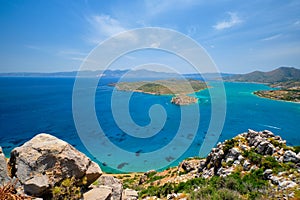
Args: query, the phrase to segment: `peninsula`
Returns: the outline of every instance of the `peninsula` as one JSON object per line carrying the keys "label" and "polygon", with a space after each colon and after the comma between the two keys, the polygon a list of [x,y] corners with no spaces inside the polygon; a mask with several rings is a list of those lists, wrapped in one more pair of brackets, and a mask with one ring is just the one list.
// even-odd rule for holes
{"label": "peninsula", "polygon": [[252,82],[263,83],[267,84],[271,87],[277,89],[262,91],[255,91],[254,94],[258,96],[275,100],[279,100],[295,102],[300,102],[300,70],[295,68],[289,67],[281,67],[271,71],[267,72],[263,72],[257,71],[246,74],[240,75],[234,75],[225,79],[230,81],[245,82]]}
{"label": "peninsula", "polygon": [[207,88],[207,85],[202,81],[190,79],[187,80],[183,79],[170,79],[168,80],[145,81],[133,82],[120,82],[112,85],[116,87],[118,90],[125,91],[141,92],[143,93],[155,95],[172,95],[171,103],[178,105],[187,105],[198,102],[198,98],[189,96],[187,95],[189,94],[203,90]]}

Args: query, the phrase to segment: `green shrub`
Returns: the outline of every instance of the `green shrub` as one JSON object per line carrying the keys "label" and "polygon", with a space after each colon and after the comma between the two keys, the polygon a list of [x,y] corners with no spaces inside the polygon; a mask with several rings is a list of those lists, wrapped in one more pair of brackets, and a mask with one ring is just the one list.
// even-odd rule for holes
{"label": "green shrub", "polygon": [[225,145],[223,149],[225,155],[226,154],[227,154],[229,150],[236,146],[238,143],[239,142],[234,139],[230,139],[230,140],[225,141],[224,145],[225,143]]}
{"label": "green shrub", "polygon": [[293,148],[296,154],[297,152],[297,155],[300,151],[300,146],[294,146]]}
{"label": "green shrub", "polygon": [[262,161],[261,166],[265,169],[272,169],[280,167],[280,166],[278,162],[274,157],[270,156],[267,156],[263,158]]}
{"label": "green shrub", "polygon": [[259,166],[260,166],[263,156],[255,152],[254,149],[249,149],[251,150],[245,151],[243,152],[243,156],[249,159],[251,163],[255,164]]}
{"label": "green shrub", "polygon": [[62,181],[60,185],[59,186],[55,186],[52,190],[52,199],[55,200],[76,200],[81,198],[82,197],[81,188],[77,186],[76,185],[75,179],[73,176],[72,178],[68,178]]}

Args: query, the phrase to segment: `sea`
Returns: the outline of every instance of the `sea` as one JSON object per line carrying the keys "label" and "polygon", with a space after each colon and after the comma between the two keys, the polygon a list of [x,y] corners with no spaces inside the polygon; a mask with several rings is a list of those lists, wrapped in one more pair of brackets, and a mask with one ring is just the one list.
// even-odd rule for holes
{"label": "sea", "polygon": [[[167,95],[160,96],[140,93],[133,93],[126,108],[117,107],[113,113],[111,99],[114,91],[118,102],[122,102],[128,92],[118,91],[109,83],[116,83],[118,78],[102,78],[96,87],[94,112],[102,132],[98,133],[100,129],[93,129],[87,120],[86,127],[86,138],[81,130],[79,134],[78,125],[74,120],[73,105],[72,101],[75,78],[69,77],[0,77],[0,145],[8,158],[12,149],[21,145],[39,133],[49,133],[69,143],[99,164],[102,170],[108,173],[114,173],[136,171],[147,171],[151,169],[159,170],[176,165],[184,159],[190,157],[199,156],[199,152],[210,124],[212,107],[209,90],[205,90],[192,94],[200,99],[198,105],[180,106],[169,103],[172,97]],[[285,139],[288,145],[300,145],[300,104],[257,97],[253,91],[273,89],[264,84],[248,83],[224,82],[226,94],[226,114],[223,129],[214,144],[231,138],[250,129],[259,131],[264,130],[269,130]],[[164,123],[156,122],[159,128],[145,129],[155,132],[144,137],[138,133],[145,133],[142,129],[161,117],[165,118]],[[199,122],[193,135],[193,129],[188,126],[198,118],[188,114],[182,115],[183,110],[199,110]],[[116,122],[114,112],[129,112],[123,119]],[[178,132],[180,132],[180,142],[172,143]],[[160,106],[159,112],[151,112],[152,106]],[[217,82],[212,81],[207,83],[213,88],[218,86]],[[118,126],[125,120],[126,129]],[[184,116],[185,120],[180,118]]]}

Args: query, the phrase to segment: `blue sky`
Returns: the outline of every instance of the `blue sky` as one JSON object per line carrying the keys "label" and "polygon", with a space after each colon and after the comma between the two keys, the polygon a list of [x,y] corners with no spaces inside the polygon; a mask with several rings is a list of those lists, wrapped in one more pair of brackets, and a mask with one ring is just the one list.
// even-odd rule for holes
{"label": "blue sky", "polygon": [[[300,68],[300,1],[261,0],[245,1],[217,0],[213,1],[195,0],[175,0],[163,1],[159,0],[105,1],[95,1],[51,0],[47,1],[27,0],[0,0],[0,72],[49,72],[78,70],[82,61],[97,44],[113,35],[123,31],[138,28],[153,26],[173,29],[189,36],[203,46],[215,62],[221,72],[244,73],[256,70],[268,71],[280,66],[289,66]],[[121,69],[131,67],[129,62],[119,63]],[[143,56],[156,57],[157,52],[153,54],[148,52]],[[182,67],[181,72],[190,72]],[[142,55],[136,55],[137,60]],[[130,55],[133,60],[135,55]]]}

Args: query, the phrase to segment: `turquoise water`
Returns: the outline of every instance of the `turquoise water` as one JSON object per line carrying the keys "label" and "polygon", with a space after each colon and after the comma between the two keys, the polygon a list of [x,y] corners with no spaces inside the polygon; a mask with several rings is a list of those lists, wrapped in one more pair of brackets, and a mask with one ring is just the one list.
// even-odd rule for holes
{"label": "turquoise water", "polygon": [[[99,123],[110,142],[124,150],[134,153],[135,157],[128,161],[124,158],[119,158],[114,150],[104,155],[90,154],[81,141],[77,133],[73,119],[72,110],[72,94],[74,78],[0,78],[0,143],[7,157],[13,148],[22,144],[38,133],[44,132],[52,134],[68,142],[86,154],[99,163],[104,171],[113,172],[117,170],[129,170],[131,163],[138,162],[145,153],[158,152],[174,139],[181,121],[181,108],[170,103],[171,96],[157,96],[138,93],[134,93],[129,104],[130,115],[135,123],[140,126],[145,126],[150,123],[149,110],[152,105],[159,104],[164,108],[167,119],[162,129],[154,136],[147,138],[139,138],[131,136],[119,128],[114,120],[111,110],[111,94],[114,88],[106,84],[116,82],[116,79],[102,79],[98,86],[95,101],[95,108]],[[300,104],[266,99],[255,96],[252,92],[259,90],[271,89],[266,85],[250,83],[235,83],[225,82],[227,109],[225,124],[219,141],[223,141],[249,129],[260,130],[267,129],[283,137],[291,145],[300,145],[299,131],[300,127]],[[162,156],[169,165],[175,165],[186,157],[197,156],[210,121],[211,104],[208,89],[194,94],[200,98],[199,104],[186,107],[182,109],[194,109],[196,105],[200,110],[200,120],[196,136],[191,136],[189,125],[185,125],[184,131],[181,135],[182,139],[172,151],[184,149],[183,146],[190,146],[179,158],[163,153],[157,153],[157,163]],[[156,164],[155,157],[154,160],[143,160],[143,164],[138,165],[140,171],[147,170]],[[126,95],[126,92],[118,92],[118,98],[122,101],[122,95]],[[95,148],[99,149],[103,146],[99,140]],[[193,121],[196,116],[186,116],[188,120]],[[210,83],[211,87],[215,85],[214,81]],[[136,126],[134,132],[140,132]],[[97,138],[90,137],[91,142]]]}

